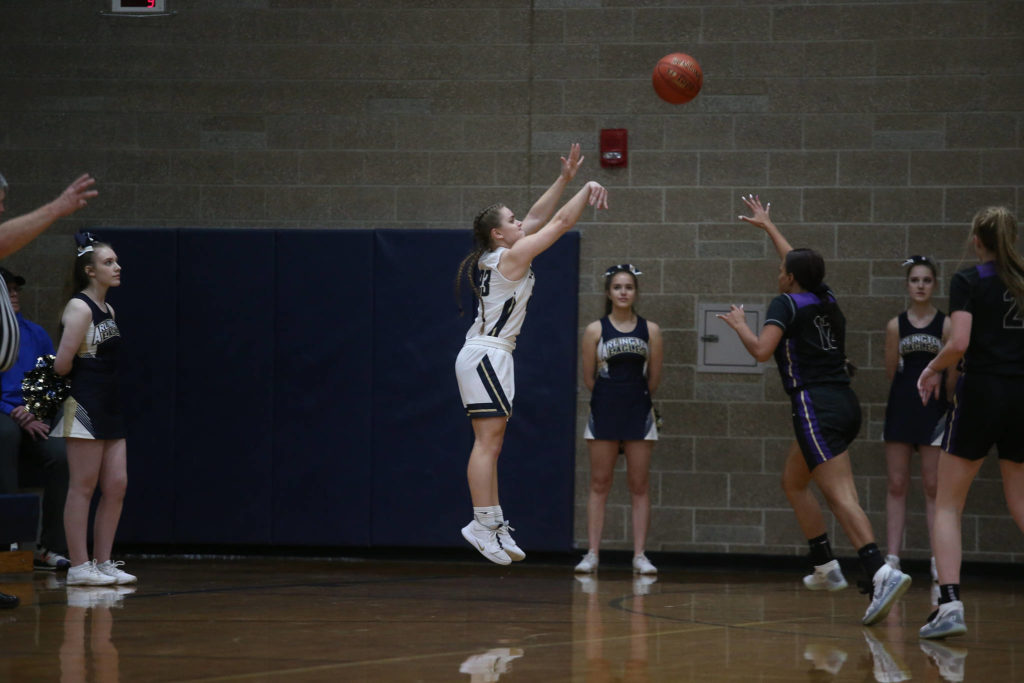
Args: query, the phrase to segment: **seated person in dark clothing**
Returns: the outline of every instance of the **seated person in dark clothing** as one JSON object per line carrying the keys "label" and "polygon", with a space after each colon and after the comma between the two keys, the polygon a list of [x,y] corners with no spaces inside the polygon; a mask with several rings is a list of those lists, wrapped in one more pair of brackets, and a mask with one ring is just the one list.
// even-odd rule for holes
{"label": "seated person in dark clothing", "polygon": [[34,555],[34,564],[37,569],[66,569],[70,563],[64,556],[66,544],[63,526],[63,511],[68,485],[68,470],[64,439],[48,439],[49,425],[37,419],[25,408],[22,393],[22,381],[25,374],[34,368],[37,357],[55,353],[53,343],[43,328],[23,317],[20,306],[20,289],[26,283],[24,278],[0,267],[0,275],[4,279],[20,330],[21,341],[16,363],[8,370],[0,374],[0,494],[17,492],[19,488],[19,459],[42,472],[44,488],[41,533]]}

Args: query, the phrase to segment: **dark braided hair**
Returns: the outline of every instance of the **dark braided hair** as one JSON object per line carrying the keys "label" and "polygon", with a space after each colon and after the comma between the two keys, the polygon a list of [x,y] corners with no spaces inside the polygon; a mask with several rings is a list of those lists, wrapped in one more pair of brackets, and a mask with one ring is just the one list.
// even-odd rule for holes
{"label": "dark braided hair", "polygon": [[462,305],[461,290],[463,277],[467,279],[474,293],[475,298],[480,304],[482,323],[485,322],[484,315],[484,309],[478,281],[479,270],[477,264],[481,256],[492,248],[490,232],[493,228],[500,227],[501,209],[505,208],[505,204],[497,203],[483,209],[473,220],[473,231],[474,249],[462,259],[459,265],[455,280],[455,295],[460,315],[464,313]]}

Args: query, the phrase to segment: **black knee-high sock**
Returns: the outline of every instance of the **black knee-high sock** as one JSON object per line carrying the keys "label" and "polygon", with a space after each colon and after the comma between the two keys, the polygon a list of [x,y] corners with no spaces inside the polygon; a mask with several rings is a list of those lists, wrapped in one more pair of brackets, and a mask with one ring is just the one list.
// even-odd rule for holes
{"label": "black knee-high sock", "polygon": [[827,563],[834,558],[827,533],[808,540],[811,560],[814,566],[819,566]]}
{"label": "black knee-high sock", "polygon": [[857,550],[858,556],[867,575],[868,580],[871,581],[876,573],[884,564],[884,560],[880,552],[876,543],[870,543]]}

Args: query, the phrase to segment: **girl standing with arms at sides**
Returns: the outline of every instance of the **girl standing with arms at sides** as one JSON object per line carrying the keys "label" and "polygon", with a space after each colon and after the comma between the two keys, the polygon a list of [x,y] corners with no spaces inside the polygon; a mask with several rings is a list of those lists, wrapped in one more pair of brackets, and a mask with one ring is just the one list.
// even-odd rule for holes
{"label": "girl standing with arms at sides", "polygon": [[810,590],[840,590],[848,585],[832,553],[821,508],[809,487],[812,481],[818,485],[829,507],[855,548],[872,586],[870,604],[861,622],[865,625],[875,624],[886,616],[894,603],[910,587],[911,577],[885,563],[876,544],[870,522],[859,504],[847,449],[861,428],[861,407],[850,385],[845,350],[845,319],[824,279],[825,265],[822,256],[811,249],[793,249],[769,217],[770,203],[763,207],[759,198],[752,195],[742,198],[754,215],[739,218],[767,232],[781,258],[778,280],[779,294],[771,302],[759,337],[748,327],[743,309],[733,305],[729,314],[717,316],[735,330],[747,351],[761,363],[775,355],[783,385],[791,401],[796,440],[791,446],[784,467],[782,486],[809,543],[814,572],[803,580]]}
{"label": "girl standing with arms at sides", "polygon": [[634,549],[633,570],[642,574],[656,574],[657,570],[645,555],[645,544],[650,520],[649,473],[652,451],[658,436],[652,401],[652,397],[660,381],[663,357],[661,332],[658,325],[639,316],[635,311],[640,271],[630,264],[611,266],[605,273],[605,317],[590,323],[584,331],[582,349],[584,383],[592,393],[590,417],[584,436],[588,443],[591,471],[588,505],[588,552],[575,568],[575,572],[588,573],[596,571],[599,561],[599,550],[605,515],[605,508],[621,443],[624,447],[631,500]]}
{"label": "girl standing with arms at sides", "polygon": [[1005,207],[989,207],[978,212],[973,219],[970,240],[980,264],[958,271],[951,280],[949,301],[951,324],[950,338],[936,357],[923,369],[917,383],[922,404],[939,395],[943,371],[960,362],[961,372],[945,427],[939,462],[933,544],[940,587],[938,608],[919,631],[922,638],[940,638],[966,633],[963,604],[960,598],[960,567],[962,556],[961,518],[968,491],[988,452],[996,446],[1008,509],[1019,528],[1024,531],[1024,343],[1024,259],[1016,249],[1017,221]]}
{"label": "girl standing with arms at sides", "polygon": [[[136,577],[119,569],[123,562],[111,560],[110,556],[127,484],[125,431],[117,384],[118,351],[121,340],[113,309],[105,300],[108,289],[121,285],[121,267],[110,245],[96,240],[88,232],[75,235],[78,248],[74,271],[75,286],[79,291],[68,303],[62,315],[62,333],[53,369],[60,375],[69,375],[71,383],[70,393],[56,419],[49,436],[65,437],[69,470],[69,490],[64,512],[65,528],[71,564],[67,577],[67,585],[108,585],[134,582]],[[94,523],[93,559],[88,559],[87,530],[90,504],[98,482],[101,492]]]}
{"label": "girl standing with arms at sides", "polygon": [[587,205],[607,209],[607,190],[596,182],[589,181],[556,213],[557,201],[583,161],[578,144],[573,144],[568,159],[561,157],[561,174],[520,221],[506,205],[496,204],[483,210],[474,220],[473,231],[475,249],[462,260],[456,276],[456,298],[460,297],[462,277],[468,278],[478,303],[476,317],[466,336],[466,341],[456,360],[455,367],[462,402],[471,421],[475,437],[467,468],[467,476],[475,518],[461,530],[463,537],[490,561],[504,565],[525,559],[525,555],[512,538],[499,501],[497,465],[515,392],[513,355],[516,338],[522,326],[534,284],[531,261],[549,247],[575,224]]}
{"label": "girl standing with arms at sides", "polygon": [[[949,337],[950,319],[933,305],[932,300],[937,278],[937,268],[927,257],[916,255],[907,259],[902,265],[907,267],[906,288],[911,302],[909,308],[887,323],[885,342],[885,367],[891,385],[886,412],[884,434],[888,479],[886,504],[887,522],[887,563],[900,570],[900,554],[905,526],[907,493],[911,476],[911,457],[916,448],[921,458],[921,475],[925,498],[930,547],[934,547],[931,538],[942,424],[947,404],[945,386],[939,396],[922,405],[916,387],[917,378],[922,370],[935,356]],[[935,578],[934,557],[931,575]]]}

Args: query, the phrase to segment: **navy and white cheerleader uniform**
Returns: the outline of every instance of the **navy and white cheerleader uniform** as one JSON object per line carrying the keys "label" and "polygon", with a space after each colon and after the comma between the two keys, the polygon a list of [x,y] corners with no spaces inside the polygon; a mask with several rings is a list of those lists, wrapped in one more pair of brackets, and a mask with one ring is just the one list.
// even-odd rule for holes
{"label": "navy and white cheerleader uniform", "polygon": [[478,304],[476,318],[467,333],[464,345],[456,359],[455,368],[461,399],[469,417],[510,417],[515,392],[513,352],[516,338],[521,330],[535,281],[532,268],[519,280],[513,281],[506,279],[497,268],[506,246],[482,254],[478,262],[478,282],[482,303]]}
{"label": "navy and white cheerleader uniform", "polygon": [[791,398],[793,424],[796,438],[809,470],[846,451],[861,427],[861,411],[858,399],[850,386],[850,378],[846,371],[845,340],[845,318],[836,305],[829,314],[825,309],[827,303],[836,301],[832,292],[828,291],[828,302],[823,302],[816,294],[809,292],[779,295],[769,304],[765,325],[775,325],[783,329],[783,336],[774,352],[784,389]]}
{"label": "navy and white cheerleader uniform", "polygon": [[899,442],[917,445],[939,445],[947,406],[945,382],[940,382],[940,398],[931,397],[927,405],[923,405],[917,389],[917,380],[925,367],[942,349],[942,333],[945,315],[938,310],[930,323],[922,328],[915,327],[910,321],[906,311],[898,315],[899,353],[899,362],[891,384],[887,405],[883,439],[888,442]]}
{"label": "navy and white cheerleader uniform", "polygon": [[951,281],[949,302],[951,312],[964,311],[972,314],[971,336],[967,350],[961,361],[961,375],[958,381],[944,433],[942,447],[944,451],[968,460],[977,460],[985,457],[994,444],[1000,458],[1016,463],[1024,463],[1024,335],[1024,315],[996,271],[994,263],[987,262],[956,272]]}
{"label": "navy and white cheerleader uniform", "polygon": [[74,358],[69,376],[71,381],[70,394],[63,405],[50,432],[50,436],[90,439],[118,439],[126,437],[118,387],[118,355],[121,339],[118,327],[108,308],[104,311],[84,293],[79,293],[72,297],[84,301],[92,311],[92,318],[82,342]]}
{"label": "navy and white cheerleader uniform", "polygon": [[597,373],[590,403],[591,411],[584,435],[585,439],[620,441],[635,440],[657,440],[658,435],[647,378],[647,365],[649,353],[649,334],[647,321],[638,315],[635,328],[628,332],[619,332],[606,315],[600,320],[602,332],[597,345]]}
{"label": "navy and white cheerleader uniform", "polygon": [[4,278],[0,276],[0,372],[4,372],[10,369],[18,359],[20,340],[20,329]]}

